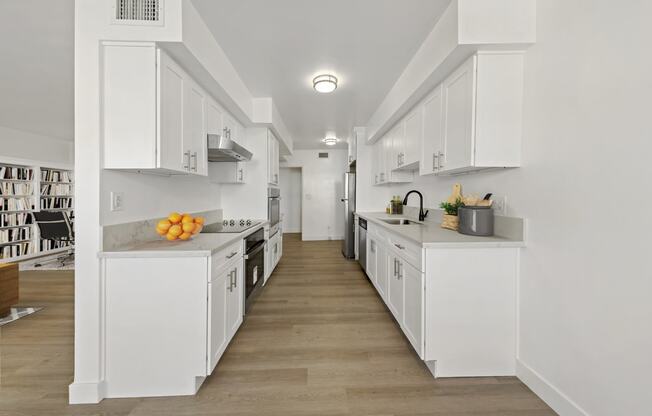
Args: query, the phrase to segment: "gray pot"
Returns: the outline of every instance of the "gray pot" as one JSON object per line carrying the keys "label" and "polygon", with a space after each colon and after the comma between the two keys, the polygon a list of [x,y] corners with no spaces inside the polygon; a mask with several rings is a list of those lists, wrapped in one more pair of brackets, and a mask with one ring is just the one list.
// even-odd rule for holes
{"label": "gray pot", "polygon": [[492,207],[461,207],[458,209],[459,225],[459,233],[468,235],[479,236],[492,236],[494,233],[494,213]]}

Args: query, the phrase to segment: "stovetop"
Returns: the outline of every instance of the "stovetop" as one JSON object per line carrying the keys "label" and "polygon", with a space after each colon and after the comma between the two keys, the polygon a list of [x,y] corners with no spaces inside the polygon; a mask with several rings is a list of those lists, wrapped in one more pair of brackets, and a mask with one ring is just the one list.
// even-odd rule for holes
{"label": "stovetop", "polygon": [[215,223],[207,225],[202,229],[201,233],[239,233],[258,225],[263,221],[247,219],[243,219],[237,220],[232,219],[230,220],[224,220],[220,223]]}

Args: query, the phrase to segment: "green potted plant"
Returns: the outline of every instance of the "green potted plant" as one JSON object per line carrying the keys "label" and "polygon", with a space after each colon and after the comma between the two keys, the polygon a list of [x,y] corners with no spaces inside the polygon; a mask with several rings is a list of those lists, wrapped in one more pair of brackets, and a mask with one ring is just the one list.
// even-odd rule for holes
{"label": "green potted plant", "polygon": [[447,201],[440,204],[440,208],[444,210],[444,213],[441,225],[441,227],[452,230],[457,231],[459,226],[458,209],[464,206],[464,204],[461,197],[457,197],[453,203]]}

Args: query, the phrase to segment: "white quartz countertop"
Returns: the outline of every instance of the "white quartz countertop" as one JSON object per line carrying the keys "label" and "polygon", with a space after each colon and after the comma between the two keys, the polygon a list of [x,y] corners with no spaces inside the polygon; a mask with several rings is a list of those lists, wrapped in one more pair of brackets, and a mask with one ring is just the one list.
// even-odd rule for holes
{"label": "white quartz countertop", "polygon": [[186,241],[174,240],[176,241],[168,241],[164,238],[128,245],[109,251],[104,251],[100,253],[100,257],[106,258],[113,257],[207,257],[230,245],[239,240],[241,240],[253,233],[268,225],[268,221],[265,221],[255,226],[240,233],[200,233],[196,235],[191,239]]}
{"label": "white quartz countertop", "polygon": [[461,234],[456,231],[441,228],[440,223],[428,222],[419,224],[401,225],[391,225],[381,220],[384,219],[398,219],[402,218],[413,219],[399,215],[390,215],[385,213],[361,212],[356,212],[356,215],[385,229],[407,239],[419,244],[424,248],[498,248],[521,247],[525,246],[523,239],[512,239],[496,235],[489,237],[472,236]]}

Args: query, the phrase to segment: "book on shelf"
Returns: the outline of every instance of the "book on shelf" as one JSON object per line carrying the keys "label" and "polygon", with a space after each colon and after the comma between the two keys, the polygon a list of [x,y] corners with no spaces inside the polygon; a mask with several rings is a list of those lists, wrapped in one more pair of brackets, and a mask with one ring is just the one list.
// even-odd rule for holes
{"label": "book on shelf", "polygon": [[4,229],[0,230],[0,244],[15,242],[21,242],[31,239],[31,228],[14,228],[10,229]]}
{"label": "book on shelf", "polygon": [[73,206],[73,202],[72,198],[68,197],[41,197],[40,208],[42,210],[58,210],[71,209]]}
{"label": "book on shelf", "polygon": [[22,256],[28,255],[33,253],[33,245],[29,242],[24,242],[0,247],[0,258],[4,259]]}
{"label": "book on shelf", "polygon": [[9,180],[33,180],[33,169],[28,167],[2,166],[0,166],[0,179]]}
{"label": "book on shelf", "polygon": [[23,226],[32,225],[33,221],[32,217],[30,213],[15,213],[11,214],[5,213],[0,215],[0,227]]}
{"label": "book on shelf", "polygon": [[41,184],[41,196],[67,196],[72,197],[73,191],[72,184]]}
{"label": "book on shelf", "polygon": [[17,211],[27,211],[35,209],[34,203],[32,197],[23,197],[19,198],[8,198],[0,199],[0,213],[4,211],[10,211],[8,212]]}
{"label": "book on shelf", "polygon": [[73,177],[72,172],[64,170],[49,169],[47,168],[41,168],[41,181],[51,182],[72,183],[73,181]]}
{"label": "book on shelf", "polygon": [[4,196],[19,195],[33,195],[33,187],[32,183],[14,182],[0,182],[0,195]]}

